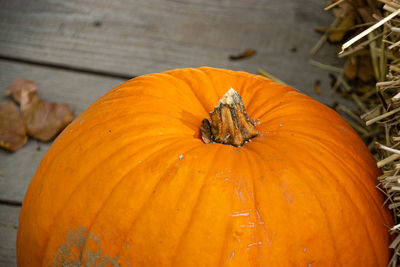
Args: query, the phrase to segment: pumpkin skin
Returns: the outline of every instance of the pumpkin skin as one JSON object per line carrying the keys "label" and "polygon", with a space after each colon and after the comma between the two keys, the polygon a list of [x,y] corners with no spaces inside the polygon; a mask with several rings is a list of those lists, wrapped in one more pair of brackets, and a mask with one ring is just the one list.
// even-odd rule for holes
{"label": "pumpkin skin", "polygon": [[[202,67],[198,69],[181,69],[138,77],[116,87],[93,104],[69,125],[55,141],[43,159],[28,189],[21,209],[17,243],[18,266],[93,266],[100,264],[107,266],[385,266],[389,258],[389,235],[387,229],[392,223],[390,213],[382,207],[383,199],[375,187],[379,171],[371,154],[351,127],[336,113],[327,107],[287,86],[275,83],[268,79],[247,73]],[[218,144],[204,144],[200,137],[199,129],[203,120],[229,88],[237,90],[241,96],[250,118],[256,121],[256,127],[261,134],[241,147]]]}

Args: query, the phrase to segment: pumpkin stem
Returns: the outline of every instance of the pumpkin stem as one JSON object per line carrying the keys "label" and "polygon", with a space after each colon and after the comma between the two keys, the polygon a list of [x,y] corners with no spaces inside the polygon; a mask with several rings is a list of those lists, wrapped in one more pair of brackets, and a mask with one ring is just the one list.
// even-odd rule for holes
{"label": "pumpkin stem", "polygon": [[242,100],[239,94],[235,90],[231,88],[222,98],[219,103],[210,114],[211,122],[205,118],[200,128],[202,139],[206,144],[214,142],[236,146],[241,146],[252,138],[258,135],[259,133],[255,127],[254,122],[250,120],[247,114]]}

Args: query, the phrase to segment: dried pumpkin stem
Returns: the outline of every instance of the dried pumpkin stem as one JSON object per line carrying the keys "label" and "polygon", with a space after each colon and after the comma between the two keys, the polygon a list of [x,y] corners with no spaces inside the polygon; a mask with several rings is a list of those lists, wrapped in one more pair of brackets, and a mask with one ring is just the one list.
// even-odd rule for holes
{"label": "dried pumpkin stem", "polygon": [[252,138],[259,134],[253,123],[249,118],[247,114],[242,100],[239,94],[234,89],[230,89],[222,98],[219,103],[211,113],[210,111],[210,117],[211,121],[204,119],[201,127],[200,127],[202,139],[206,143],[210,143],[214,142],[219,143],[236,146],[241,146]]}

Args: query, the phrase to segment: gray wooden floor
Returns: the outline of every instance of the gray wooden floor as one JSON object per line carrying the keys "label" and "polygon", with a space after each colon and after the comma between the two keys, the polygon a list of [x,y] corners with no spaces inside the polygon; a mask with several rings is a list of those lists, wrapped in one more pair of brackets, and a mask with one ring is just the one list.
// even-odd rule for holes
{"label": "gray wooden floor", "polygon": [[[328,73],[308,64],[310,50],[320,37],[312,28],[319,26],[328,26],[332,20],[331,14],[323,11],[326,1],[316,0],[301,1],[295,0],[138,0],[69,0],[0,0],[0,91],[5,90],[15,76],[36,81],[41,95],[46,100],[69,103],[78,114],[95,100],[113,87],[134,76],[176,68],[204,66],[227,68],[256,73],[258,68],[262,68],[303,92],[327,104],[331,104],[338,98],[329,89]],[[50,145],[31,140],[26,147],[13,154],[0,150],[0,266],[16,266],[15,246],[19,209],[28,185],[41,159]],[[314,59],[333,65],[340,65],[334,48],[326,45]],[[227,56],[241,52],[248,48],[257,49],[255,57],[240,61],[229,61]],[[315,96],[313,87],[316,80],[321,80],[322,93]]]}

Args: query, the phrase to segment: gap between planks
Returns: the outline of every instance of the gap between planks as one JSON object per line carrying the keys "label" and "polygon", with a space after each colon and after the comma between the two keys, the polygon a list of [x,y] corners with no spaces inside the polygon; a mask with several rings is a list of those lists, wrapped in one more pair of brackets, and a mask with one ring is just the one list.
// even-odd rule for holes
{"label": "gap between planks", "polygon": [[129,75],[121,73],[112,72],[86,68],[82,67],[77,67],[64,64],[55,63],[24,58],[13,57],[2,55],[0,53],[0,60],[4,60],[6,61],[25,64],[38,66],[43,67],[47,67],[66,71],[75,72],[100,76],[118,79],[123,79],[128,80],[137,77],[137,75]]}

